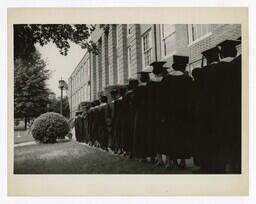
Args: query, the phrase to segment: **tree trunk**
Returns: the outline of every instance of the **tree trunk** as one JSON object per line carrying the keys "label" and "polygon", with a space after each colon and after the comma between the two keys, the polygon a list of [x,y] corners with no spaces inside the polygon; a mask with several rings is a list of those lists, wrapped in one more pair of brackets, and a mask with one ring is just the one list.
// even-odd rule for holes
{"label": "tree trunk", "polygon": [[27,130],[27,116],[25,116],[25,130]]}

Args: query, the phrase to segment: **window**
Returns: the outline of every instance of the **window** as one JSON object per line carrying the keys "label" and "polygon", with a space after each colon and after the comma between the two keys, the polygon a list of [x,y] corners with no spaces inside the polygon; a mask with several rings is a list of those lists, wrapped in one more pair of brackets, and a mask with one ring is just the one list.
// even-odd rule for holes
{"label": "window", "polygon": [[152,57],[152,44],[151,35],[151,31],[149,31],[143,35],[142,38],[142,43],[143,55],[143,59],[144,67],[149,65],[151,63]]}
{"label": "window", "polygon": [[86,65],[87,75],[87,80],[90,80],[90,63],[88,58]]}
{"label": "window", "polygon": [[167,56],[171,54],[175,51],[175,24],[162,24],[161,27],[161,49],[162,55],[163,57]]}
{"label": "window", "polygon": [[189,43],[191,43],[195,41],[197,41],[201,39],[211,33],[211,28],[209,24],[189,24],[188,27]]}
{"label": "window", "polygon": [[132,77],[131,76],[131,70],[132,58],[131,51],[131,47],[128,47],[128,78]]}

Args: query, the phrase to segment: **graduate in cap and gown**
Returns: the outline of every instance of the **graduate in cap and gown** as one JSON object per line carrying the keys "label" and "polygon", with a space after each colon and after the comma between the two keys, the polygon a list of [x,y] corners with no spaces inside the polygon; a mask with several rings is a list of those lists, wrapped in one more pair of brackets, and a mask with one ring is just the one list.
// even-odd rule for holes
{"label": "graduate in cap and gown", "polygon": [[116,89],[112,89],[110,93],[112,101],[108,104],[107,116],[106,116],[107,118],[106,123],[107,121],[108,137],[108,145],[111,151],[115,149],[114,144],[114,127],[115,111],[116,111],[115,107],[115,103],[118,97],[118,90]]}
{"label": "graduate in cap and gown", "polygon": [[99,122],[98,117],[98,108],[100,104],[100,101],[99,100],[95,100],[94,103],[94,105],[92,109],[90,114],[91,114],[92,118],[91,116],[91,132],[90,137],[93,145],[98,147],[99,146],[98,141],[98,125],[99,127],[98,122]]}
{"label": "graduate in cap and gown", "polygon": [[88,125],[89,127],[88,120],[88,110],[90,109],[90,105],[88,103],[85,108],[85,110],[82,114],[83,122],[83,135],[84,141],[85,143],[89,143],[89,129]]}
{"label": "graduate in cap and gown", "polygon": [[226,40],[217,45],[219,49],[220,55],[220,62],[216,66],[214,70],[215,86],[215,110],[216,115],[214,124],[215,134],[217,138],[216,143],[216,151],[214,159],[215,167],[215,173],[225,173],[227,169],[225,168],[229,166],[229,173],[241,173],[241,56],[238,56],[236,46],[241,43],[241,41],[235,40]]}
{"label": "graduate in cap and gown", "polygon": [[123,100],[122,100],[126,94],[126,90],[127,91],[125,87],[121,87],[118,91],[119,92],[119,96],[114,102],[114,112],[112,122],[112,126],[113,130],[112,132],[113,136],[113,140],[114,152],[118,154],[124,153],[123,152],[121,143],[123,136],[124,132],[123,129],[125,126],[125,124],[123,114]]}
{"label": "graduate in cap and gown", "polygon": [[98,142],[100,143],[100,147],[104,150],[107,150],[108,148],[108,133],[106,120],[107,118],[107,108],[108,108],[107,104],[108,100],[107,101],[107,96],[103,95],[102,95],[100,97],[100,104],[98,108],[97,118],[98,122]]}
{"label": "graduate in cap and gown", "polygon": [[148,104],[147,104],[150,99],[148,97],[148,88],[147,84],[148,84],[150,78],[149,73],[151,72],[140,71],[142,72],[138,72],[138,73],[140,77],[140,82],[138,86],[135,90],[135,117],[134,124],[133,145],[133,149],[132,153],[135,158],[146,159],[146,157],[150,154],[148,146],[148,129],[145,127],[148,127]]}
{"label": "graduate in cap and gown", "polygon": [[153,75],[151,79],[148,84],[148,99],[149,99],[147,104],[148,106],[148,125],[147,129],[148,135],[148,144],[147,146],[148,150],[146,151],[150,152],[150,156],[152,160],[156,155],[155,166],[159,166],[163,165],[162,154],[162,147],[164,142],[163,139],[163,114],[164,110],[163,103],[164,105],[163,96],[164,92],[163,91],[163,83],[162,85],[163,77],[163,69],[164,71],[163,65],[167,62],[163,61],[158,61],[150,64],[153,68]]}
{"label": "graduate in cap and gown", "polygon": [[133,143],[134,125],[135,113],[136,113],[135,109],[135,105],[134,101],[135,97],[135,90],[138,85],[138,80],[136,79],[130,79],[129,81],[128,90],[126,94],[123,98],[122,101],[122,105],[123,121],[122,130],[121,147],[126,155],[133,156],[131,155]]}
{"label": "graduate in cap and gown", "polygon": [[[168,96],[164,101],[166,102],[165,106],[164,129],[164,138],[165,144],[163,149],[166,155],[168,155],[166,167],[168,168],[177,167],[177,159],[182,159],[178,167],[182,169],[186,168],[185,158],[186,159],[191,157],[191,147],[192,143],[191,132],[191,128],[192,117],[191,112],[192,108],[191,103],[191,95],[192,79],[188,75],[184,74],[186,67],[188,63],[189,57],[183,56],[173,55],[173,62],[172,66],[173,70],[165,77],[164,82],[164,90]],[[170,163],[171,160],[174,163]]]}
{"label": "graduate in cap and gown", "polygon": [[81,117],[82,111],[76,111],[75,116],[75,122],[74,120],[75,128],[75,133],[76,139],[79,143],[81,140],[81,128],[82,130],[81,123]]}
{"label": "graduate in cap and gown", "polygon": [[202,52],[203,57],[202,60],[202,65],[204,64],[203,62],[206,58],[206,65],[201,68],[197,68],[193,69],[192,74],[194,81],[194,89],[193,93],[194,105],[194,124],[193,122],[194,130],[193,128],[194,136],[194,149],[193,154],[195,163],[200,166],[200,172],[209,172],[213,163],[212,160],[212,156],[214,152],[210,147],[214,138],[214,134],[213,125],[215,121],[215,117],[214,116],[215,112],[213,111],[215,103],[214,91],[215,87],[214,85],[215,81],[213,72],[215,67],[219,61],[219,51],[217,47],[214,47]]}

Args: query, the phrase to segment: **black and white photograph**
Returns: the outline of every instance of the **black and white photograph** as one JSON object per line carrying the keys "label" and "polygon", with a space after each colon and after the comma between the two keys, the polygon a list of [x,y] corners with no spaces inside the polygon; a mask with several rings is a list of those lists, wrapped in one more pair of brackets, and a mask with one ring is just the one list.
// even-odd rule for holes
{"label": "black and white photograph", "polygon": [[13,24],[14,39],[14,174],[241,174],[241,75],[242,41],[240,24]]}
{"label": "black and white photograph", "polygon": [[249,113],[248,96],[248,61],[248,31],[247,18],[248,10],[244,8],[70,8],[29,8],[19,9],[13,8],[8,11],[8,155],[8,195],[19,196],[160,196],[187,195],[248,195],[249,162],[248,117]]}

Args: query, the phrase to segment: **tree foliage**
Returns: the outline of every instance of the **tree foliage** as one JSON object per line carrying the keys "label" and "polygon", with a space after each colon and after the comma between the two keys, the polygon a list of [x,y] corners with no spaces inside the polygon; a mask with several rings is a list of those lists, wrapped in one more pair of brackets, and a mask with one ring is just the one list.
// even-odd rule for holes
{"label": "tree foliage", "polygon": [[[47,111],[53,112],[60,113],[60,109],[61,99],[59,98],[55,99],[51,99],[49,105],[49,110]],[[64,117],[69,118],[70,114],[70,110],[68,101],[68,97],[66,95],[63,99],[63,116],[66,116]]]}
{"label": "tree foliage", "polygon": [[67,24],[14,24],[14,58],[17,59],[17,58],[28,59],[32,53],[36,52],[35,45],[38,42],[42,47],[52,41],[57,47],[62,55],[67,55],[68,51],[70,47],[70,42],[73,42],[79,45],[84,49],[88,49],[89,52],[93,52],[97,54],[96,44],[91,41],[90,38],[91,33],[95,28],[95,26],[86,24],[73,24],[75,25]]}
{"label": "tree foliage", "polygon": [[[49,77],[50,73],[46,68],[46,61],[42,60],[40,55],[38,52],[34,52],[31,56],[30,60],[28,61],[21,59],[16,59],[14,62],[14,113],[15,117],[20,117],[24,118],[33,117],[37,116],[44,112],[46,112],[47,108],[48,99],[49,91],[47,88],[46,81]],[[26,124],[26,118],[25,121]]]}

